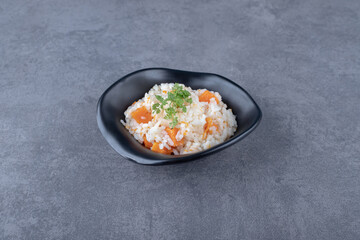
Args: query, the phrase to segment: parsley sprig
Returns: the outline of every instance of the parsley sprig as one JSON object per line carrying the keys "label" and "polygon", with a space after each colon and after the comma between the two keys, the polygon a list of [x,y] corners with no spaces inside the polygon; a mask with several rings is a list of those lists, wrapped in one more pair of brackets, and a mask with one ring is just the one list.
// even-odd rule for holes
{"label": "parsley sprig", "polygon": [[181,110],[186,113],[187,109],[184,103],[192,103],[192,99],[190,96],[191,94],[180,85],[177,83],[175,83],[172,89],[172,91],[167,93],[167,97],[166,99],[159,95],[155,96],[159,103],[157,103],[153,104],[152,108],[154,113],[158,114],[163,110],[164,110],[166,114],[164,118],[170,120],[171,120],[170,127],[173,128],[178,124],[178,118],[175,114],[180,110]]}

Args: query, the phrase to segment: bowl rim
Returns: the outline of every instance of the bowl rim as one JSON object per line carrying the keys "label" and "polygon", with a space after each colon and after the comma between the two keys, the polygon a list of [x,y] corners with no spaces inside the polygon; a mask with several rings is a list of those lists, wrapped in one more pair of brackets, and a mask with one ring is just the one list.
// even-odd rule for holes
{"label": "bowl rim", "polygon": [[[259,106],[248,92],[242,87],[233,81],[225,77],[218,74],[207,72],[201,72],[181,70],[168,68],[158,67],[153,67],[149,68],[145,68],[137,70],[127,74],[116,81],[107,88],[102,94],[99,99],[97,103],[97,121],[100,131],[105,139],[111,146],[114,150],[127,159],[140,164],[151,165],[168,164],[175,163],[192,160],[206,155],[209,155],[224,149],[232,145],[246,137],[249,134],[260,124],[262,117],[262,112]],[[166,155],[157,153],[153,153],[162,157],[158,159],[148,159],[132,154],[125,150],[127,147],[119,147],[119,145],[123,145],[113,138],[112,136],[106,128],[103,120],[101,114],[101,108],[104,98],[110,90],[115,87],[115,86],[129,77],[138,73],[152,70],[162,70],[176,72],[201,74],[208,75],[212,75],[230,83],[235,87],[243,91],[252,102],[256,108],[258,112],[258,116],[254,123],[247,129],[242,133],[235,137],[231,137],[224,142],[214,146],[206,150],[190,154],[176,155]]]}

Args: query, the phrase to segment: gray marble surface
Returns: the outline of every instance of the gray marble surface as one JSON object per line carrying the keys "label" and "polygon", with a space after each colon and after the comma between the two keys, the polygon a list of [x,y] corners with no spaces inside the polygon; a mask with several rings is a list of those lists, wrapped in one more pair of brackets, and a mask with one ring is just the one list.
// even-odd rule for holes
{"label": "gray marble surface", "polygon": [[[327,239],[360,239],[360,0],[321,0],[292,1],[288,0],[222,1],[117,1],[86,0],[43,1],[1,0],[0,8],[0,239],[207,239]],[[98,98],[107,87],[122,76],[135,70],[149,67],[164,67],[217,73],[232,79],[249,91],[263,110],[263,120],[259,127],[244,140],[219,153],[186,164],[156,167],[137,165],[122,158],[106,142],[97,128],[95,113]]]}

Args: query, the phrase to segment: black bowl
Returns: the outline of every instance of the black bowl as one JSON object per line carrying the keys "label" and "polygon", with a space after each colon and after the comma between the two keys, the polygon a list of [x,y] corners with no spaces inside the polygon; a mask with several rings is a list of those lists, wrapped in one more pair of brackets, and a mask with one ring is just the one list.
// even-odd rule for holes
{"label": "black bowl", "polygon": [[[257,127],[260,121],[262,115],[261,110],[249,94],[242,88],[231,80],[216,74],[184,71],[161,68],[150,68],[136,71],[123,77],[112,85],[103,93],[98,102],[97,109],[97,120],[100,131],[111,146],[120,154],[124,157],[141,164],[156,165],[168,163],[175,163],[190,160],[214,153],[227,147],[237,142],[242,139]],[[156,153],[146,148],[138,142],[134,138],[121,123],[120,120],[124,118],[124,112],[131,104],[144,96],[155,84],[166,83],[176,83],[181,83],[194,89],[206,88],[220,93],[224,102],[231,108],[236,116],[238,127],[234,135],[227,141],[204,151],[191,154],[181,155],[165,155]]]}

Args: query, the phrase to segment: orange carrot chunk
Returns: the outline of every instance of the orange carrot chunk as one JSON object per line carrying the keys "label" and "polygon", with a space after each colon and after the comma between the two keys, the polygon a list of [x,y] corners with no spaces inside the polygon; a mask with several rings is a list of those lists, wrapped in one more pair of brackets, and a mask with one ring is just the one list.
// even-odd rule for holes
{"label": "orange carrot chunk", "polygon": [[210,99],[213,98],[215,98],[216,102],[219,103],[219,101],[214,94],[207,90],[205,90],[199,97],[199,101],[202,102],[206,102],[210,103]]}
{"label": "orange carrot chunk", "polygon": [[151,150],[158,153],[170,155],[171,154],[173,150],[171,148],[170,150],[165,147],[162,148],[164,149],[160,149],[159,145],[160,145],[159,143],[155,142],[151,148]]}
{"label": "orange carrot chunk", "polygon": [[152,120],[151,112],[147,110],[145,106],[144,106],[142,107],[141,107],[132,112],[131,115],[136,121],[136,122],[140,124],[141,123],[147,123]]}
{"label": "orange carrot chunk", "polygon": [[207,117],[206,120],[206,124],[205,122],[204,128],[203,139],[205,139],[209,133],[212,134],[212,130],[210,128],[214,126],[218,132],[218,128],[219,130],[217,123],[216,125],[210,117]]}
{"label": "orange carrot chunk", "polygon": [[165,130],[173,142],[175,147],[179,146],[184,144],[184,139],[182,139],[179,141],[177,141],[176,136],[179,130],[180,130],[179,128],[175,128],[171,129],[172,128],[167,127]]}
{"label": "orange carrot chunk", "polygon": [[145,135],[144,134],[143,141],[144,139],[144,144],[146,148],[151,148],[153,145],[151,142],[147,141],[147,139]]}

